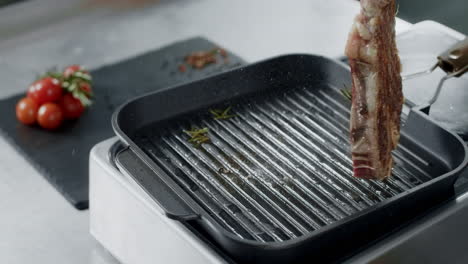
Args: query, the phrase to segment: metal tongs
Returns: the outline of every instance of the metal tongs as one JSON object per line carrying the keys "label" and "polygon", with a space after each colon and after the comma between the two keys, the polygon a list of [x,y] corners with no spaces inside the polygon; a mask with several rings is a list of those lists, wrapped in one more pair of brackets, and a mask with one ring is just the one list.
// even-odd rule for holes
{"label": "metal tongs", "polygon": [[447,73],[439,82],[436,90],[433,96],[424,107],[420,110],[428,114],[431,106],[438,98],[441,90],[445,81],[454,77],[459,77],[468,71],[468,37],[463,40],[455,44],[437,57],[437,63],[428,70],[420,72],[410,74],[402,77],[404,81],[410,79],[423,75],[428,74],[434,71],[438,67]]}

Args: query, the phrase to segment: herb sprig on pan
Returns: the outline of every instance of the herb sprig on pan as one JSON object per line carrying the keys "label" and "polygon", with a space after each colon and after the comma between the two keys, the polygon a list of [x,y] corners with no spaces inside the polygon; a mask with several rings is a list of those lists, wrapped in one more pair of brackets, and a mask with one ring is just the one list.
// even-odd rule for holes
{"label": "herb sprig on pan", "polygon": [[210,142],[210,139],[208,135],[209,129],[206,127],[200,129],[198,128],[193,128],[190,130],[184,130],[183,132],[190,136],[188,142],[192,143],[195,147],[197,147],[201,146],[201,144]]}
{"label": "herb sprig on pan", "polygon": [[219,109],[210,109],[209,112],[213,115],[214,119],[219,120],[225,120],[230,118],[235,117],[235,115],[229,113],[232,107],[230,106],[223,110]]}
{"label": "herb sprig on pan", "polygon": [[347,99],[351,101],[352,99],[352,94],[350,89],[345,86],[344,88],[340,90],[343,96]]}

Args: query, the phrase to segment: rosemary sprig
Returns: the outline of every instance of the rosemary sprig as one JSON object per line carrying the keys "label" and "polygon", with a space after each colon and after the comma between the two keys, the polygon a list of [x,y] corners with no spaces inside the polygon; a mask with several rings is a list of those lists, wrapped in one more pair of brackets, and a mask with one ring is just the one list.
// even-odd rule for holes
{"label": "rosemary sprig", "polygon": [[192,130],[184,130],[183,132],[187,134],[191,138],[187,141],[193,144],[194,146],[199,147],[201,144],[210,142],[210,137],[209,139],[208,133],[209,129],[205,127],[205,128],[198,129],[196,128],[192,128]]}
{"label": "rosemary sprig", "polygon": [[210,109],[209,112],[213,115],[214,119],[219,120],[225,120],[236,116],[233,114],[229,114],[229,110],[230,111],[232,107],[230,106],[223,110],[219,109]]}

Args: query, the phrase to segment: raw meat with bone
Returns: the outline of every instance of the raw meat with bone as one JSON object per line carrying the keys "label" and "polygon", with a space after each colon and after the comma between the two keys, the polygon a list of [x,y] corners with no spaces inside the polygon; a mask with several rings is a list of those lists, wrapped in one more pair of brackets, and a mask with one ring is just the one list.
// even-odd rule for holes
{"label": "raw meat with bone", "polygon": [[395,0],[361,0],[361,13],[356,17],[350,33],[346,47],[346,54],[349,59],[352,77],[352,101],[350,127],[353,167],[354,177],[370,179],[384,179],[390,175],[393,163],[391,153],[396,147],[399,141],[400,117],[403,102],[402,87],[402,82],[400,74],[400,63],[395,41],[395,15],[396,9]]}

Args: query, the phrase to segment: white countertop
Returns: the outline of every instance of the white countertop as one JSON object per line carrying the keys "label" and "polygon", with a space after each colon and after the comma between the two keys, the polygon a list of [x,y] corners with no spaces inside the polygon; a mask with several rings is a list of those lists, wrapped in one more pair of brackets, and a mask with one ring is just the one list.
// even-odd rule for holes
{"label": "white countertop", "polygon": [[[358,3],[352,0],[297,0],[293,1],[271,0],[239,0],[235,1],[203,0],[162,0],[157,4],[141,9],[120,8],[116,9],[81,8],[81,0],[31,0],[0,10],[0,99],[24,91],[36,74],[50,67],[78,63],[94,68],[163,46],[175,41],[199,35],[209,38],[251,62],[286,53],[314,53],[332,57],[341,56],[352,19],[359,9]],[[0,263],[117,263],[93,239],[89,233],[88,211],[77,211],[18,153],[2,138],[0,139],[0,209],[2,213],[0,219]],[[410,25],[398,20],[397,32],[406,28]]]}

